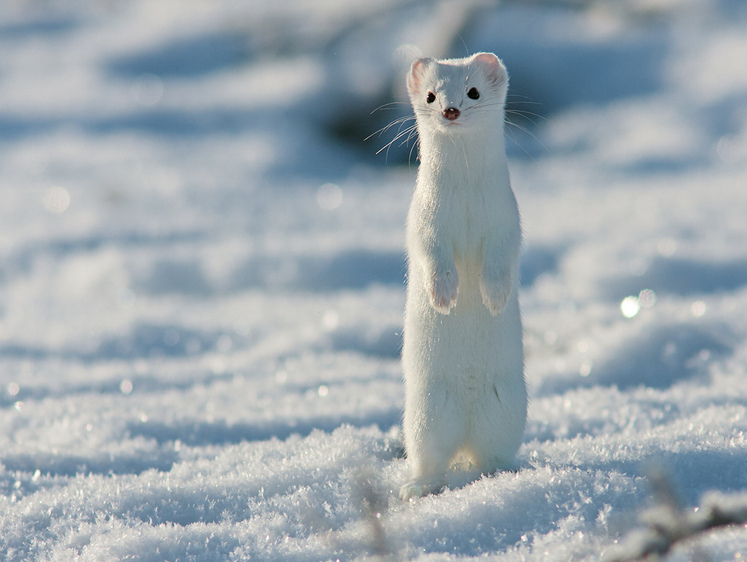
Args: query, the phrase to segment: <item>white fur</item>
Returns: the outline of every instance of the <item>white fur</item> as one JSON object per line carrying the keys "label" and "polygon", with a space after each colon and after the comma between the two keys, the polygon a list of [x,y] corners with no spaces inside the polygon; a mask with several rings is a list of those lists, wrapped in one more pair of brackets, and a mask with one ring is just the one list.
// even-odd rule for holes
{"label": "white fur", "polygon": [[[402,358],[405,381],[404,439],[413,479],[401,488],[400,495],[404,501],[438,491],[443,485],[445,473],[457,453],[463,455],[482,473],[513,468],[525,425],[527,401],[523,364],[522,330],[518,299],[519,257],[521,238],[519,211],[510,183],[505,150],[503,125],[508,76],[502,63],[494,54],[480,53],[468,58],[448,60],[418,59],[412,64],[407,87],[416,116],[421,161],[407,225],[408,281]],[[447,108],[457,108],[461,114],[452,122],[441,114]],[[466,94],[475,86],[480,98],[474,101]],[[427,104],[428,91],[437,98]]]}

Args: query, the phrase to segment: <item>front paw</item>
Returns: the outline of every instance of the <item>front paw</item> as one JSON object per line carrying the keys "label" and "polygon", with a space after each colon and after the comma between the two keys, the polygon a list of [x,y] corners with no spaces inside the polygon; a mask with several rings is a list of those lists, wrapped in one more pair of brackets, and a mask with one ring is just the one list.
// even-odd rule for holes
{"label": "front paw", "polygon": [[480,281],[480,288],[483,302],[493,316],[497,316],[504,310],[508,302],[512,287],[510,280],[490,280],[482,277]]}
{"label": "front paw", "polygon": [[429,290],[429,294],[432,306],[440,313],[445,314],[449,314],[451,308],[457,305],[458,276],[456,271],[447,271],[442,274],[435,274],[432,280]]}

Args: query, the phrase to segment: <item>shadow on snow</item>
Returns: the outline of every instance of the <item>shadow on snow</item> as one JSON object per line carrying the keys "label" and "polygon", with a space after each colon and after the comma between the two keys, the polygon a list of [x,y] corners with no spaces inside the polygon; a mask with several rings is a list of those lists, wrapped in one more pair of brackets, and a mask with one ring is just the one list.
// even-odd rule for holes
{"label": "shadow on snow", "polygon": [[656,257],[642,275],[609,279],[603,282],[603,292],[609,298],[617,300],[630,295],[637,295],[642,289],[650,289],[659,294],[672,294],[680,296],[686,296],[698,294],[709,294],[738,289],[747,285],[747,260],[739,260],[720,262],[709,262],[683,258],[674,258]]}
{"label": "shadow on snow", "polygon": [[734,337],[726,326],[716,325],[673,324],[645,329],[641,334],[622,344],[617,350],[613,351],[598,365],[594,365],[589,375],[584,378],[577,373],[548,378],[537,384],[535,395],[540,396],[560,394],[572,389],[599,386],[615,386],[621,390],[641,386],[663,389],[671,386],[680,381],[708,377],[710,361],[729,357],[734,351]]}

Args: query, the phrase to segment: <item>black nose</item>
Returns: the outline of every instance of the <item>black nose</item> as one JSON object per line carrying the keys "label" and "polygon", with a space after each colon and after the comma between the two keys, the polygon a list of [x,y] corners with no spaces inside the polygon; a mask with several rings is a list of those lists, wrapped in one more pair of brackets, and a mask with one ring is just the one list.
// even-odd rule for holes
{"label": "black nose", "polygon": [[459,117],[460,113],[459,109],[452,107],[450,107],[444,110],[443,110],[442,114],[445,118],[453,121]]}

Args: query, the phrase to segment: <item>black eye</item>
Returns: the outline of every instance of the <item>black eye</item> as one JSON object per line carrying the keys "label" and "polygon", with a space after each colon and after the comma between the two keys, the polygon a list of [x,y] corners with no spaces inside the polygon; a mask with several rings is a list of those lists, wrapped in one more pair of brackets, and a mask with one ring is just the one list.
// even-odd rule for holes
{"label": "black eye", "polygon": [[436,98],[435,94],[432,92],[428,92],[427,96],[426,97],[426,102],[429,103],[429,104],[434,102]]}
{"label": "black eye", "polygon": [[468,92],[467,94],[469,98],[475,100],[479,99],[480,95],[478,90],[474,87],[472,87]]}

